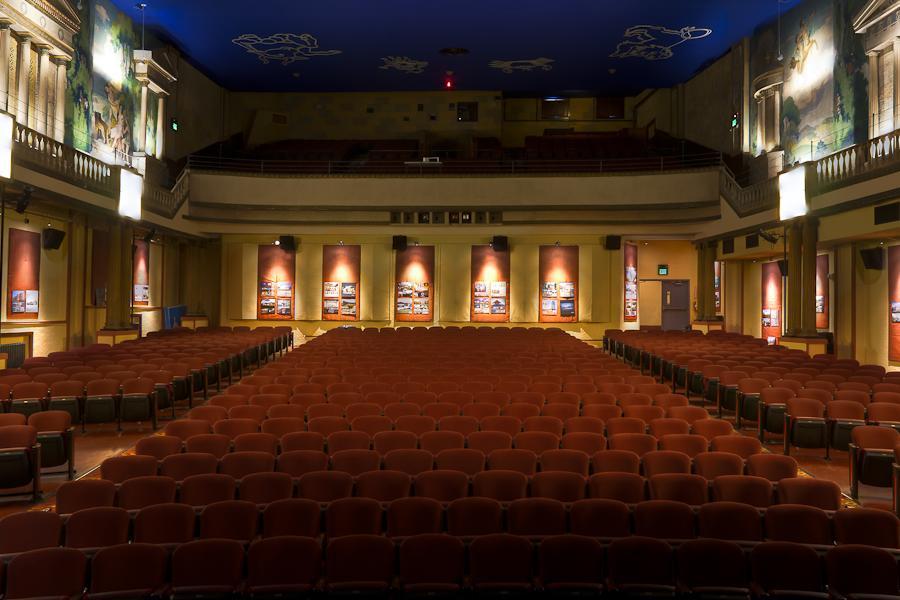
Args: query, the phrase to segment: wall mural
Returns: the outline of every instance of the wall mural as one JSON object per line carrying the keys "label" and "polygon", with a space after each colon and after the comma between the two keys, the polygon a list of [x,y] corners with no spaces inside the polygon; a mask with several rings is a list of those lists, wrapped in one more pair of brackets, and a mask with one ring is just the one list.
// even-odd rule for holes
{"label": "wall mural", "polygon": [[[780,47],[774,23],[756,30],[751,40],[751,77],[755,78],[774,69],[782,68],[784,81],[780,126],[785,165],[817,159],[866,139],[867,132],[867,64],[862,37],[853,33],[852,20],[866,0],[809,0],[783,16]],[[758,156],[763,150],[755,125],[750,132],[752,153]],[[757,106],[752,102],[749,123],[757,123]]]}
{"label": "wall mural", "polygon": [[394,70],[410,74],[422,74],[430,63],[426,61],[415,60],[407,56],[387,56],[380,59],[383,63],[379,68],[385,70]]}
{"label": "wall mural", "polygon": [[[137,150],[140,103],[140,85],[135,76],[132,51],[139,46],[139,35],[132,21],[115,7],[110,0],[83,0],[77,4],[82,23],[82,30],[75,36],[73,60],[67,72],[66,105],[66,143],[109,162],[121,162],[122,155],[131,155]],[[148,98],[147,133],[147,154],[153,154],[156,148],[157,108],[156,97],[151,93]]]}
{"label": "wall mural", "polygon": [[508,74],[516,71],[529,72],[536,70],[550,71],[553,67],[554,59],[543,57],[532,59],[508,60],[493,60],[487,66]]}
{"label": "wall mural", "polygon": [[642,58],[649,61],[664,60],[674,57],[673,48],[685,42],[705,38],[711,34],[712,30],[707,28],[688,26],[676,30],[657,25],[636,25],[625,30],[623,35],[624,39],[618,43],[616,50],[608,56],[612,58]]}
{"label": "wall mural", "polygon": [[233,39],[232,42],[242,47],[249,53],[256,55],[263,64],[268,64],[273,61],[280,62],[284,67],[298,61],[304,61],[316,56],[328,56],[342,54],[342,50],[320,50],[318,39],[308,33],[297,34],[291,33],[278,33],[267,36],[261,36],[257,34],[247,33]]}

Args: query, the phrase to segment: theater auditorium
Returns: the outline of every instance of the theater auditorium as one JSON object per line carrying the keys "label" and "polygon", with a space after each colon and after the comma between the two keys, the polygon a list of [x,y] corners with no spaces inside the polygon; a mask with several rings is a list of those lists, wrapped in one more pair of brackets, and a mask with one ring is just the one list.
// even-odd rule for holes
{"label": "theater auditorium", "polygon": [[447,2],[396,0],[0,0],[0,595],[5,599],[444,597],[754,600],[788,598],[835,600],[900,598],[900,3],[890,0],[480,0]]}

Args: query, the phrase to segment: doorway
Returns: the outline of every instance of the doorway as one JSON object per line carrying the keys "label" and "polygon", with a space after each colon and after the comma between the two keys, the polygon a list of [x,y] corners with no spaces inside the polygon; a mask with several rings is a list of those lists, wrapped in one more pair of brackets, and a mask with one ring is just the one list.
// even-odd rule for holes
{"label": "doorway", "polygon": [[689,329],[691,325],[690,314],[690,285],[688,280],[663,280],[662,285],[662,313],[661,326],[663,330],[676,330],[683,331]]}

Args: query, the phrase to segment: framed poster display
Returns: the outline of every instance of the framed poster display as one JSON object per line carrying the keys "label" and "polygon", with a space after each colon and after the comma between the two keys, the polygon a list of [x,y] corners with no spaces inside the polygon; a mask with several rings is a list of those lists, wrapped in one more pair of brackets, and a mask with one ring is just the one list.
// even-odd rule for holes
{"label": "framed poster display", "polygon": [[776,342],[782,337],[782,324],[783,320],[782,309],[782,276],[777,262],[769,262],[762,265],[761,300],[762,311],[761,320],[761,336],[765,339]]}
{"label": "framed poster display", "polygon": [[325,245],[323,249],[322,294],[322,319],[329,321],[359,321],[359,292],[361,249],[360,245]]}
{"label": "framed poster display", "polygon": [[635,244],[625,243],[624,248],[624,315],[623,317],[625,322],[638,322],[638,248]]}
{"label": "framed poster display", "polygon": [[470,320],[474,322],[509,322],[509,287],[510,258],[509,251],[495,251],[491,245],[478,245],[471,248],[471,283],[472,289],[470,311]]}
{"label": "framed poster display", "polygon": [[258,283],[257,287],[258,299],[258,305],[257,317],[261,320],[292,320],[294,316],[294,302],[295,296],[294,279],[296,254],[292,251],[286,251],[277,245],[267,244],[258,246]]}
{"label": "framed poster display", "polygon": [[889,354],[889,361],[894,362],[900,361],[900,245],[889,246],[887,251],[888,269],[888,300]]}
{"label": "framed poster display", "polygon": [[39,314],[39,294],[41,247],[41,237],[40,233],[13,228],[9,228],[8,233],[7,284],[7,319],[37,319]]}
{"label": "framed poster display", "polygon": [[578,321],[578,301],[577,297],[578,279],[578,260],[579,250],[578,246],[561,246],[554,245],[539,247],[539,275],[540,287],[538,291],[540,308],[539,321],[551,323],[574,322]]}
{"label": "framed poster display", "polygon": [[816,264],[816,286],[815,299],[816,329],[828,329],[830,325],[829,305],[830,303],[830,287],[829,280],[830,262],[828,254],[817,255]]}
{"label": "framed poster display", "polygon": [[435,251],[434,246],[408,246],[405,250],[396,252],[395,271],[395,321],[408,322],[430,322],[434,320],[434,269]]}
{"label": "framed poster display", "polygon": [[149,284],[150,268],[150,243],[142,239],[136,239],[133,243],[133,252],[134,256],[133,265],[133,306],[150,306],[150,288]]}

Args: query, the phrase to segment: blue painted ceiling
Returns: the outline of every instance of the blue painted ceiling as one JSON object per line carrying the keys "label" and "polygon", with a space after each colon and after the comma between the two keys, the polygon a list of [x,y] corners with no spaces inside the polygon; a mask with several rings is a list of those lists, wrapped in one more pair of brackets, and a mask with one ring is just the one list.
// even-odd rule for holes
{"label": "blue painted ceiling", "polygon": [[[440,89],[449,70],[456,88],[526,92],[582,91],[608,95],[632,94],[648,87],[666,87],[686,80],[704,64],[717,57],[758,26],[777,17],[779,0],[255,0],[149,0],[145,15],[147,31],[178,46],[190,60],[220,84],[234,91],[387,91]],[[140,27],[141,16],[134,0],[112,0]],[[450,47],[469,49],[466,55],[444,55],[439,50]],[[802,0],[780,0],[783,12]]]}

